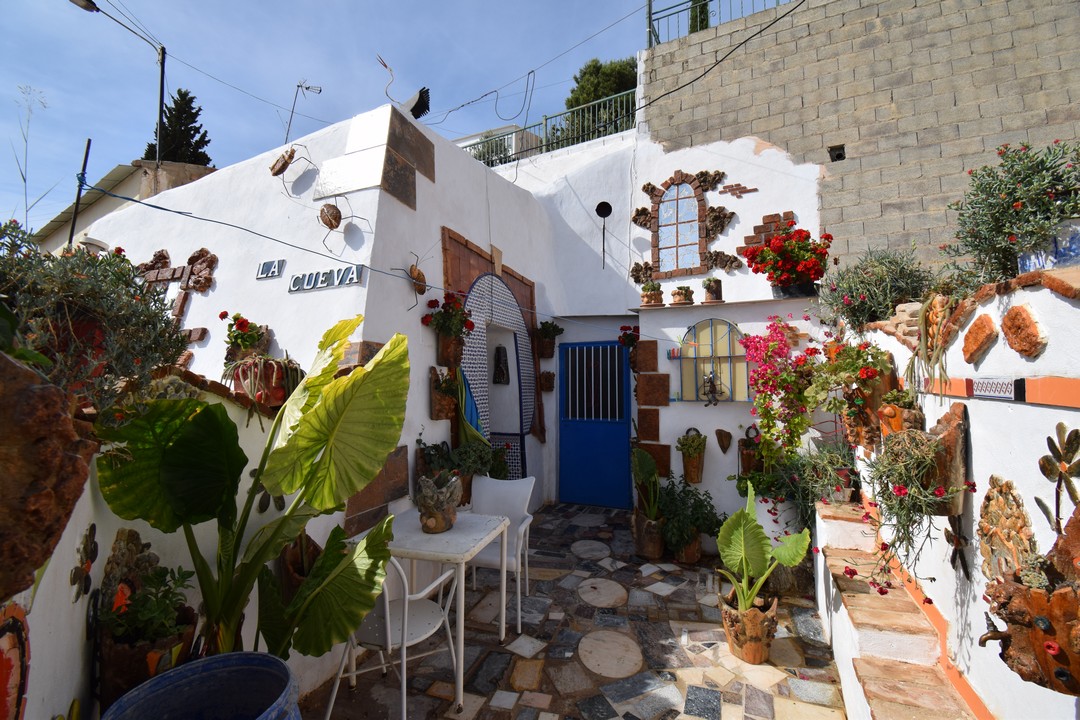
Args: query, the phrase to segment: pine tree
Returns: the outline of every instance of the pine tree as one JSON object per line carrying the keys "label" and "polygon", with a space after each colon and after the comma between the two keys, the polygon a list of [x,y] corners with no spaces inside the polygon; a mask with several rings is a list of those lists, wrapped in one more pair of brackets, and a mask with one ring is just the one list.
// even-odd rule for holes
{"label": "pine tree", "polygon": [[[163,140],[160,160],[210,166],[211,158],[203,151],[210,143],[207,133],[197,121],[203,109],[195,104],[196,97],[184,89],[178,89],[172,100],[172,104],[165,108],[162,128]],[[143,160],[156,160],[157,150],[156,141],[147,144]],[[155,141],[158,133],[155,128]]]}

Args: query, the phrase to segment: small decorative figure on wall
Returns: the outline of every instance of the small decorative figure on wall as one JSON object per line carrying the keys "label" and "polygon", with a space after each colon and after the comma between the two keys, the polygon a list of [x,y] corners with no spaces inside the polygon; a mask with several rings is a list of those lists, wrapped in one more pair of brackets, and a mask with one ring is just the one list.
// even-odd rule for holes
{"label": "small decorative figure on wall", "polygon": [[715,373],[711,371],[703,377],[702,394],[706,399],[705,406],[718,405],[720,396],[724,393],[718,387],[716,380]]}

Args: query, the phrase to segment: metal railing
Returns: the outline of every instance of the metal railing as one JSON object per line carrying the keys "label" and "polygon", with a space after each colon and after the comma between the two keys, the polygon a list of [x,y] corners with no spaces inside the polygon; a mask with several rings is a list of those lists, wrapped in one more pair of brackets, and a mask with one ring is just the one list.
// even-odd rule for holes
{"label": "metal railing", "polygon": [[496,134],[486,135],[461,147],[490,168],[522,158],[555,150],[631,129],[635,126],[636,103],[634,89],[551,116],[545,116],[536,124]]}
{"label": "metal railing", "polygon": [[662,8],[654,7],[653,0],[648,0],[647,7],[648,29],[648,47],[676,40],[689,34],[758,12],[785,4],[792,0],[680,0]]}

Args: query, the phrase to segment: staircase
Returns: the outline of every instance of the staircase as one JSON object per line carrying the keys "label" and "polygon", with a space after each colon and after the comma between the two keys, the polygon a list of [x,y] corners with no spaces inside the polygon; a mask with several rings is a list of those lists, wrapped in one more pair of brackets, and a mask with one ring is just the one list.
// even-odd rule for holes
{"label": "staircase", "polygon": [[820,549],[815,559],[818,607],[840,676],[844,701],[848,720],[899,720],[906,717],[919,720],[970,719],[974,717],[938,663],[942,645],[937,632],[916,601],[898,584],[884,596],[868,584],[876,562],[874,552],[879,542],[871,525],[863,520],[864,510],[860,504],[817,504],[816,536]]}

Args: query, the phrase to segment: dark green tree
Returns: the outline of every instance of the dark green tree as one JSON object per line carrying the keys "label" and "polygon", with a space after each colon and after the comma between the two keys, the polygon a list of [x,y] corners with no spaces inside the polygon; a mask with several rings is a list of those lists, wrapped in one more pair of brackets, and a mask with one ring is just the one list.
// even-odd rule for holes
{"label": "dark green tree", "polygon": [[596,58],[589,60],[573,78],[576,84],[564,104],[568,110],[636,88],[637,80],[637,66],[635,58],[629,57],[624,59],[609,61],[603,64]]}
{"label": "dark green tree", "polygon": [[576,110],[562,115],[559,120],[547,128],[547,149],[553,149],[567,146],[630,129],[634,126],[635,94],[615,102],[590,104],[622,93],[635,90],[637,82],[637,62],[633,57],[601,63],[598,59],[589,60],[574,77],[575,85],[565,102],[568,111]]}
{"label": "dark green tree", "polygon": [[[212,159],[203,151],[210,143],[207,133],[198,121],[202,108],[195,104],[196,97],[184,89],[178,89],[172,100],[172,104],[165,108],[162,132],[161,160],[209,166]],[[143,160],[155,160],[157,155],[157,142],[152,142],[147,144]],[[159,139],[155,128],[155,141]]]}
{"label": "dark green tree", "polygon": [[690,8],[689,21],[689,31],[692,33],[710,28],[710,21],[708,4],[708,0],[692,0]]}

